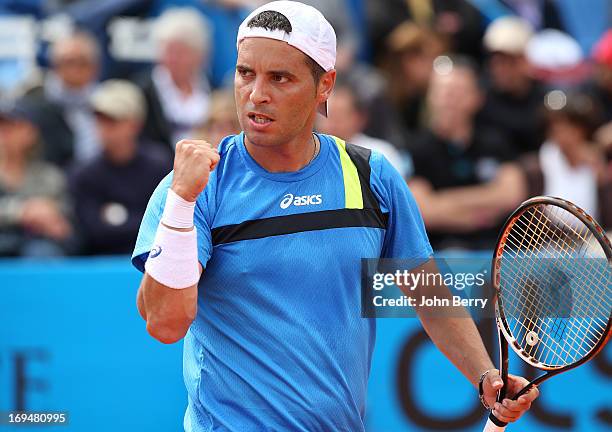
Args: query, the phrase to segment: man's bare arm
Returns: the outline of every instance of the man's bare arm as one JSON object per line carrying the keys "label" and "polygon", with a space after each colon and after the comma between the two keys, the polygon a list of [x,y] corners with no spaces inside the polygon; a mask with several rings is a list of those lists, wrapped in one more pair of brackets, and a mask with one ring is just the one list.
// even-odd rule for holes
{"label": "man's bare arm", "polygon": [[[197,235],[193,220],[196,200],[208,183],[210,173],[214,170],[220,159],[218,150],[204,140],[181,140],[176,144],[172,184],[168,194],[157,235],[163,234],[165,254],[154,262],[147,261],[143,278],[137,296],[137,307],[140,314],[147,323],[147,331],[156,339],[163,343],[173,343],[183,338],[196,316],[198,291],[197,281],[203,270],[201,264],[197,262]],[[173,264],[167,265],[160,259],[171,256],[175,258],[168,261]],[[158,281],[162,279],[168,286]],[[180,232],[182,237],[174,236]],[[195,281],[192,286],[185,286]],[[155,275],[159,280],[150,275]]]}
{"label": "man's bare arm", "polygon": [[[488,406],[492,407],[496,417],[506,422],[514,422],[519,418],[530,408],[531,404],[539,395],[539,391],[535,388],[515,401],[505,398],[502,404],[496,402],[497,394],[504,384],[497,369],[495,369],[476,326],[465,308],[461,306],[448,306],[442,311],[433,307],[417,307],[416,310],[426,332],[437,347],[462,373],[477,389],[480,377],[485,371],[489,371],[483,379],[483,397]],[[443,284],[428,285],[416,287],[415,291],[417,296],[445,298],[451,299],[451,294],[448,288]],[[515,394],[529,382],[525,378],[508,374],[507,388],[509,396]],[[438,274],[438,269],[433,259],[412,271],[419,272],[423,271],[427,274]],[[441,279],[432,278],[435,282]],[[414,292],[409,295],[415,296]]]}
{"label": "man's bare arm", "polygon": [[[436,346],[462,373],[473,385],[477,386],[480,375],[485,371],[495,368],[483,343],[482,338],[473,320],[465,308],[461,306],[448,306],[442,309],[435,307],[424,307],[416,307],[416,311],[426,332]],[[410,295],[414,295],[427,297],[448,298],[452,304],[452,296],[448,288],[443,285],[434,284],[425,286],[419,286]],[[432,259],[413,271],[418,272],[424,271],[425,274],[437,274],[438,270],[435,261]]]}
{"label": "man's bare arm", "polygon": [[195,318],[197,311],[197,298],[198,290],[196,285],[183,289],[174,289],[161,284],[145,272],[137,296],[137,306],[140,314],[147,323],[147,330],[150,335],[161,342],[168,344],[176,342],[184,337],[189,327]]}

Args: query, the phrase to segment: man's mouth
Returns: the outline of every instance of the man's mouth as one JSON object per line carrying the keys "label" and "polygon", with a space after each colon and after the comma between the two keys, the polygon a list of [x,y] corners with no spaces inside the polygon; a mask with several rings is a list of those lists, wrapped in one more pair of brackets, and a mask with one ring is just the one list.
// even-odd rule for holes
{"label": "man's mouth", "polygon": [[267,116],[261,114],[253,113],[249,113],[248,116],[254,123],[264,125],[270,123],[274,120]]}

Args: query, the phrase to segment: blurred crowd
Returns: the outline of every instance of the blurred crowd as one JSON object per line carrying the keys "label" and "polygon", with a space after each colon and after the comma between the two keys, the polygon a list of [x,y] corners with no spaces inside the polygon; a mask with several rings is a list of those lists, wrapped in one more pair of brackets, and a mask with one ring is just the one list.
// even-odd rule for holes
{"label": "blurred crowd", "polygon": [[[606,1],[593,0],[587,35],[583,16],[576,16],[563,0],[303,0],[325,13],[338,35],[337,86],[329,102],[329,118],[321,117],[316,129],[383,153],[406,179],[420,207],[434,249],[492,249],[500,226],[511,210],[527,197],[544,194],[567,198],[594,216],[608,231],[612,229],[612,6]],[[262,0],[0,0],[0,256],[50,256],[130,253],[150,194],[171,168],[175,143],[182,138],[201,138],[217,145],[224,136],[240,132],[232,89],[237,26]]]}

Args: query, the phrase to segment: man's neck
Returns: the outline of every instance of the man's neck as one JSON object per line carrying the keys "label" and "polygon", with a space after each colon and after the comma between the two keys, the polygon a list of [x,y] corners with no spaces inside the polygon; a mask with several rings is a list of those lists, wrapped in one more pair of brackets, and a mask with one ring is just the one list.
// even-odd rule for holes
{"label": "man's neck", "polygon": [[313,133],[309,133],[306,137],[297,138],[290,143],[280,146],[261,146],[251,143],[245,135],[245,147],[253,159],[262,167],[266,170],[273,173],[290,172],[298,171],[307,165],[314,159],[320,148],[320,143],[317,137]]}

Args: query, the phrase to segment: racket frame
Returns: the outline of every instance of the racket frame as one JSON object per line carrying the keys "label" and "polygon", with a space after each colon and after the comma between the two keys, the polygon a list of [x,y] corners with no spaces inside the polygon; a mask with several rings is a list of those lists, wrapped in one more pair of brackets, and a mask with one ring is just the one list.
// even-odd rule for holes
{"label": "racket frame", "polygon": [[[610,265],[612,265],[612,246],[604,231],[592,217],[574,204],[561,198],[545,196],[537,196],[522,203],[507,219],[497,241],[491,266],[492,283],[495,291],[494,296],[497,328],[498,326],[500,374],[505,386],[498,392],[497,402],[501,403],[506,395],[509,357],[508,346],[512,347],[513,351],[524,361],[533,367],[547,372],[537,377],[511,398],[515,400],[526,393],[535,385],[536,386],[554,376],[575,368],[589,361],[603,349],[612,334],[610,330],[612,319],[612,313],[608,320],[604,335],[589,352],[578,361],[561,367],[553,367],[532,359],[521,347],[511,333],[503,309],[500,293],[500,281],[501,258],[509,232],[514,224],[529,208],[539,205],[551,205],[559,207],[569,212],[587,226],[602,247]],[[489,419],[498,426],[506,426],[505,422],[498,420],[491,412]]]}

